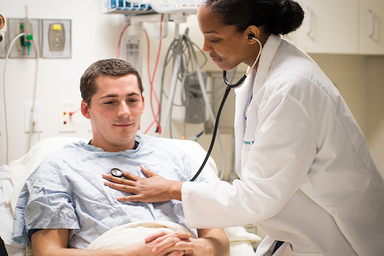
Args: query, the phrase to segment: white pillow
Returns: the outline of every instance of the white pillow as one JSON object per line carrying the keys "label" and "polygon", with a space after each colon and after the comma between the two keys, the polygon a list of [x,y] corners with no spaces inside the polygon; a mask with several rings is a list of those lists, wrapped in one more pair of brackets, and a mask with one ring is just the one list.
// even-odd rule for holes
{"label": "white pillow", "polygon": [[11,161],[9,165],[12,183],[14,190],[10,197],[10,201],[12,208],[12,213],[16,206],[17,200],[23,186],[26,180],[29,176],[38,166],[45,157],[51,153],[55,152],[63,148],[64,145],[69,143],[76,142],[81,140],[88,141],[84,139],[71,137],[52,137],[41,140],[34,144],[27,154],[17,160]]}
{"label": "white pillow", "polygon": [[3,240],[6,244],[11,244],[11,239],[13,228],[12,226],[13,222],[13,215],[10,208],[10,198],[13,188],[11,183],[11,179],[9,171],[9,167],[6,165],[0,166],[0,216],[1,222],[0,235]]}
{"label": "white pillow", "polygon": [[11,210],[10,201],[10,196],[13,190],[12,184],[11,183],[11,179],[9,171],[9,166],[5,165],[0,167],[0,216],[1,222],[0,235],[4,242],[7,251],[9,256],[25,256],[25,248],[20,245],[12,241],[13,223],[13,215]]}

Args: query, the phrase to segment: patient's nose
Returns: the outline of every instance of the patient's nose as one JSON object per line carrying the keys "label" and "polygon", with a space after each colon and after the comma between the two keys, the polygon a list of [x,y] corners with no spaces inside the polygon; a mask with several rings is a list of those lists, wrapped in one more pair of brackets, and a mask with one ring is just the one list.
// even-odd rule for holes
{"label": "patient's nose", "polygon": [[126,117],[130,115],[130,112],[129,107],[125,101],[122,101],[120,105],[119,104],[118,116]]}

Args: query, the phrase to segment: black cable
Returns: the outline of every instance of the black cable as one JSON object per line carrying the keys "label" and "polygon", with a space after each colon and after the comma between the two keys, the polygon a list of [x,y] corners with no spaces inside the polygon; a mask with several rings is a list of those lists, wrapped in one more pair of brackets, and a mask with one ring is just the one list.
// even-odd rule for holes
{"label": "black cable", "polygon": [[8,254],[6,250],[6,248],[4,242],[0,236],[0,255],[3,256],[8,256]]}

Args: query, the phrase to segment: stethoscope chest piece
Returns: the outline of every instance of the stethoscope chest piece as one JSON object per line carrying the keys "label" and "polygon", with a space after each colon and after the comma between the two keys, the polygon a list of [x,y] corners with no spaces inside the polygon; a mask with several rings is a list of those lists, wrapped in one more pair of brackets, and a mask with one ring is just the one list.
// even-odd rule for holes
{"label": "stethoscope chest piece", "polygon": [[124,176],[123,177],[123,172],[118,168],[113,168],[110,170],[110,174],[115,177],[118,178],[123,178]]}

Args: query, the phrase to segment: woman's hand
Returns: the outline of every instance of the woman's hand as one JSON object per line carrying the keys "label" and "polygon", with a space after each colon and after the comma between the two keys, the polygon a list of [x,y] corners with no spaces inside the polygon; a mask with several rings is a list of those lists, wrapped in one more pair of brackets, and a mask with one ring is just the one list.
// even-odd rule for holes
{"label": "woman's hand", "polygon": [[152,203],[158,202],[162,202],[167,201],[173,199],[181,200],[181,190],[183,182],[179,181],[174,181],[168,180],[154,173],[148,169],[141,165],[141,168],[144,174],[148,176],[148,178],[142,178],[124,171],[122,171],[124,176],[127,179],[113,177],[112,175],[108,174],[101,175],[107,180],[104,184],[109,187],[123,192],[131,193],[134,195],[123,197],[117,197],[116,199],[119,201],[136,201]]}

